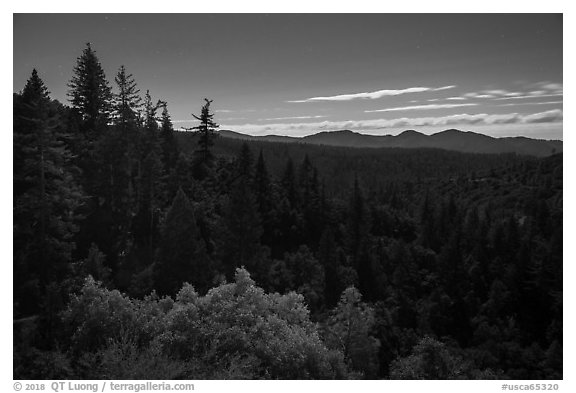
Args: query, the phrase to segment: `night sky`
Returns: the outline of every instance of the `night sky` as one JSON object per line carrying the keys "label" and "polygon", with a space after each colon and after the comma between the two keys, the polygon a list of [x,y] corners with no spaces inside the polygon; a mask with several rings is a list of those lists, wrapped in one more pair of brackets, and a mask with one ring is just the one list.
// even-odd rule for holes
{"label": "night sky", "polygon": [[407,129],[431,133],[453,128],[496,136],[524,136],[547,139],[562,139],[563,99],[562,38],[562,16],[550,14],[510,15],[478,14],[325,14],[294,15],[288,14],[178,14],[117,15],[113,14],[15,14],[14,19],[14,93],[21,90],[35,66],[54,97],[66,103],[67,84],[72,76],[72,70],[87,41],[95,49],[111,84],[120,64],[133,74],[143,94],[148,88],[154,99],[166,100],[176,127],[193,125],[191,113],[199,113],[204,96],[214,100],[215,120],[224,128],[255,135],[274,134],[300,136],[322,131],[346,129],[369,134],[397,134]]}

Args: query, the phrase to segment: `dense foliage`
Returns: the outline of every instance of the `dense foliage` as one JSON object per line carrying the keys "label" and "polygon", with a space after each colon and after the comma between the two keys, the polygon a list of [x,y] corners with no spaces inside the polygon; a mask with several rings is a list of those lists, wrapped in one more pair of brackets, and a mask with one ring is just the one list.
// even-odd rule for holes
{"label": "dense foliage", "polygon": [[79,57],[70,86],[70,107],[53,101],[35,69],[22,92],[14,97],[14,378],[85,378],[96,379],[261,378],[562,379],[562,154],[539,159],[512,155],[476,155],[431,149],[357,149],[215,138],[216,124],[207,99],[197,118],[201,124],[190,132],[174,132],[166,101],[141,98],[134,77],[121,66],[111,89],[94,51],[89,45]]}

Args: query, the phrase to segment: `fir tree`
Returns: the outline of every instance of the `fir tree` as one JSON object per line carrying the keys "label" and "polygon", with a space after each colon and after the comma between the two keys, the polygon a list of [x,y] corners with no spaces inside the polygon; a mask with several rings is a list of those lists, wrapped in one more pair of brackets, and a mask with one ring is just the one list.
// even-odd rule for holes
{"label": "fir tree", "polygon": [[71,163],[71,156],[67,144],[67,138],[59,116],[64,110],[59,104],[50,100],[48,91],[35,69],[23,90],[21,97],[16,94],[14,104],[14,255],[15,300],[20,303],[17,312],[24,313],[36,311],[39,303],[33,292],[39,297],[49,281],[61,281],[70,274],[71,253],[74,247],[72,236],[77,231],[78,210],[83,201],[83,195],[73,176],[75,169]]}
{"label": "fir tree", "polygon": [[115,78],[118,91],[114,96],[114,111],[113,115],[115,124],[120,126],[122,131],[126,133],[129,128],[134,128],[137,124],[139,111],[143,101],[139,95],[140,90],[139,90],[132,74],[127,74],[125,67],[122,64]]}
{"label": "fir tree", "polygon": [[213,101],[205,98],[205,104],[202,108],[199,116],[193,114],[194,118],[201,122],[199,125],[191,128],[183,128],[186,130],[195,132],[198,136],[198,148],[194,153],[195,158],[194,163],[194,172],[196,178],[202,180],[207,176],[208,172],[213,165],[214,157],[211,150],[216,136],[215,130],[220,126],[213,121],[214,114],[210,112],[210,106]]}
{"label": "fir tree", "polygon": [[[122,172],[115,175],[118,179],[122,179],[126,182],[120,186],[122,188],[121,192],[126,193],[126,199],[131,206],[126,206],[126,213],[132,215],[135,203],[135,185],[133,180],[135,168],[138,168],[138,148],[140,136],[139,129],[140,125],[139,112],[142,105],[142,100],[139,94],[139,90],[132,74],[127,74],[125,67],[121,66],[115,79],[118,91],[114,96],[114,123],[116,127],[112,134],[107,136],[112,139],[111,144],[120,144],[119,152],[120,156],[118,160],[123,163],[110,170]],[[108,151],[102,151],[104,157]]]}
{"label": "fir tree", "polygon": [[193,207],[185,193],[180,188],[168,212],[163,226],[157,259],[153,271],[153,276],[156,290],[161,294],[175,294],[184,282],[189,282],[197,288],[204,291],[211,282],[212,272],[205,245],[200,235],[197,225]]}
{"label": "fir tree", "polygon": [[227,268],[228,273],[236,267],[244,266],[254,272],[258,276],[266,271],[259,264],[263,256],[263,251],[260,241],[262,233],[261,221],[258,213],[256,198],[252,190],[252,165],[253,159],[249,147],[245,143],[236,161],[234,174],[228,201],[224,208],[223,221],[224,226],[222,235],[220,251],[223,261]]}
{"label": "fir tree", "polygon": [[286,165],[282,178],[281,182],[283,187],[284,195],[289,203],[291,208],[297,208],[299,205],[299,196],[295,173],[294,164],[291,158],[289,158]]}
{"label": "fir tree", "polygon": [[91,174],[90,190],[94,198],[87,221],[82,229],[82,247],[86,252],[92,242],[96,242],[98,246],[107,256],[107,261],[112,268],[122,262],[129,251],[131,242],[131,229],[138,206],[138,185],[136,181],[137,171],[140,166],[139,148],[140,142],[140,129],[139,110],[142,101],[134,77],[128,73],[125,67],[121,66],[115,78],[116,90],[113,95],[111,124],[103,133],[95,145],[93,157],[88,162],[86,166]]}
{"label": "fir tree", "polygon": [[278,229],[281,246],[284,252],[293,252],[304,240],[302,230],[302,222],[300,210],[300,202],[298,186],[295,173],[294,164],[291,158],[288,158],[283,174],[280,181],[280,196],[277,209],[278,213]]}
{"label": "fir tree", "polygon": [[68,86],[69,88],[68,97],[73,108],[80,116],[82,123],[82,131],[87,134],[90,140],[94,139],[93,133],[97,132],[107,125],[110,119],[112,107],[112,92],[100,62],[90,44],[91,43],[87,43],[86,47],[81,55],[78,59],[73,71],[74,75]]}
{"label": "fir tree", "polygon": [[162,152],[162,157],[165,173],[169,173],[170,169],[174,168],[178,159],[179,151],[178,145],[174,135],[173,125],[167,108],[167,104],[164,102],[162,106],[160,133]]}
{"label": "fir tree", "polygon": [[301,203],[301,207],[303,219],[303,227],[304,231],[303,236],[313,248],[317,247],[322,228],[324,224],[323,220],[319,186],[318,181],[318,173],[316,169],[312,164],[307,154],[301,165],[299,172],[299,186]]}
{"label": "fir tree", "polygon": [[276,230],[277,222],[276,206],[277,204],[276,190],[268,172],[262,151],[261,149],[256,164],[254,173],[253,186],[258,212],[261,218],[263,231],[262,236],[262,243],[272,248],[273,257],[278,248],[275,243],[277,236]]}
{"label": "fir tree", "polygon": [[352,259],[353,265],[358,274],[359,284],[359,288],[365,295],[369,299],[371,299],[374,288],[373,280],[374,274],[370,257],[368,251],[370,240],[370,219],[368,210],[357,178],[356,176],[351,197],[349,203],[348,217],[346,229],[346,244],[348,252]]}
{"label": "fir tree", "polygon": [[333,230],[328,225],[323,232],[319,242],[318,256],[318,260],[323,267],[325,272],[325,282],[324,286],[325,290],[325,300],[326,306],[331,307],[335,306],[338,301],[340,295],[345,288],[343,284],[340,282],[338,274],[338,249],[334,236]]}

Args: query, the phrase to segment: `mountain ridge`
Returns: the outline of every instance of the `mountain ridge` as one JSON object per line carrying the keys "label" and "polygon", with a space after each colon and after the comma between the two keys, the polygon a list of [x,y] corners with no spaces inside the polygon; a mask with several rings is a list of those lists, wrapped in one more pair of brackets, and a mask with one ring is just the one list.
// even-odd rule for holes
{"label": "mountain ridge", "polygon": [[221,130],[217,133],[224,137],[237,139],[293,143],[304,143],[320,145],[365,148],[435,148],[470,153],[483,153],[487,154],[512,153],[542,157],[563,152],[563,141],[555,140],[534,139],[522,136],[514,137],[504,137],[498,138],[470,131],[463,131],[456,129],[448,129],[429,135],[410,129],[396,135],[369,135],[349,130],[325,131],[302,137],[295,137],[276,135],[253,136],[229,130]]}

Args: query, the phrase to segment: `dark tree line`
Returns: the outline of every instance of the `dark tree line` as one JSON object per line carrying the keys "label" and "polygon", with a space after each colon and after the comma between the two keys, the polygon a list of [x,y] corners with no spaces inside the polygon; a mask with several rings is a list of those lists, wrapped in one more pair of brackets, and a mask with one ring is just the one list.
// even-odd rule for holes
{"label": "dark tree line", "polygon": [[94,50],[88,44],[77,61],[69,88],[69,107],[53,100],[35,69],[21,93],[14,95],[14,270],[15,378],[363,378],[456,379],[489,378],[538,379],[562,378],[562,155],[540,159],[512,156],[482,156],[431,150],[364,150],[218,140],[210,99],[205,101],[189,134],[174,131],[166,102],[153,99],[148,90],[142,98],[135,79],[122,65],[110,87]]}

